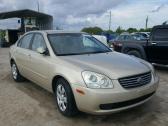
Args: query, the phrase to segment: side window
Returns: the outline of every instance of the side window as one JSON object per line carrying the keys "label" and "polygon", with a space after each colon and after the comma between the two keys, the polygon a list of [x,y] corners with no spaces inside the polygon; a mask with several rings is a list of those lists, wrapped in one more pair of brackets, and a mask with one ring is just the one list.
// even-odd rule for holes
{"label": "side window", "polygon": [[83,41],[85,42],[83,43],[85,47],[87,46],[88,47],[92,47],[93,46],[93,42],[89,39],[86,37],[85,36]]}
{"label": "side window", "polygon": [[121,41],[125,41],[124,38],[125,40],[125,35],[122,35],[120,38]]}
{"label": "side window", "polygon": [[125,38],[126,41],[132,40],[131,39],[130,35],[126,35]]}
{"label": "side window", "polygon": [[19,42],[18,45],[19,47],[28,49],[30,45],[32,38],[33,34],[29,34],[25,35]]}
{"label": "side window", "polygon": [[127,41],[127,39],[128,35],[123,35],[123,40],[126,41]]}
{"label": "side window", "polygon": [[23,39],[20,39],[17,44],[18,47],[22,46],[21,45],[21,40]]}
{"label": "side window", "polygon": [[120,35],[118,39],[119,41],[123,41],[124,39],[124,35]]}
{"label": "side window", "polygon": [[33,51],[37,51],[37,48],[41,47],[45,49],[46,47],[46,46],[43,36],[40,34],[35,34],[32,44],[31,50],[32,48]]}
{"label": "side window", "polygon": [[156,41],[167,41],[168,39],[168,29],[166,28],[158,28],[160,29],[156,29],[153,34],[153,40]]}

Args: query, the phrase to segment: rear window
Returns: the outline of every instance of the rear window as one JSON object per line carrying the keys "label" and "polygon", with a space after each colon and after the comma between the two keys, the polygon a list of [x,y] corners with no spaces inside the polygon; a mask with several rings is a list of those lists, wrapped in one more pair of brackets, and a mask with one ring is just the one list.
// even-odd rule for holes
{"label": "rear window", "polygon": [[156,41],[168,41],[168,29],[166,28],[158,28],[160,29],[156,29],[153,34],[153,40]]}

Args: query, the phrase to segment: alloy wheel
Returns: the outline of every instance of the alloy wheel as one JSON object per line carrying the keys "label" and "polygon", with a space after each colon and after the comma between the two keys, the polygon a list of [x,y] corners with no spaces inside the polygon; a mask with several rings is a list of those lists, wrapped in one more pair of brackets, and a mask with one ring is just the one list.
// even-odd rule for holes
{"label": "alloy wheel", "polygon": [[18,76],[17,69],[17,68],[15,64],[12,64],[12,75],[14,79],[17,79],[17,74]]}
{"label": "alloy wheel", "polygon": [[57,89],[57,102],[59,107],[61,111],[65,111],[67,108],[67,97],[65,89],[61,84],[58,84]]}

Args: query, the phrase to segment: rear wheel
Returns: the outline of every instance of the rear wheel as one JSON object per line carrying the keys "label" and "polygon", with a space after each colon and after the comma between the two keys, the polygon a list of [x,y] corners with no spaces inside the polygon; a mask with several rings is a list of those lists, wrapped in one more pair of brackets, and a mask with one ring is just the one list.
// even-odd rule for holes
{"label": "rear wheel", "polygon": [[17,82],[21,82],[24,81],[24,77],[20,74],[16,64],[14,61],[11,63],[11,70],[13,79]]}
{"label": "rear wheel", "polygon": [[78,113],[78,109],[77,109],[73,93],[69,84],[65,79],[61,78],[59,78],[56,82],[55,90],[56,102],[59,110],[63,115],[68,116],[73,116],[77,114]]}
{"label": "rear wheel", "polygon": [[143,58],[139,51],[133,50],[131,50],[127,52],[128,55],[132,55],[139,58],[143,59]]}

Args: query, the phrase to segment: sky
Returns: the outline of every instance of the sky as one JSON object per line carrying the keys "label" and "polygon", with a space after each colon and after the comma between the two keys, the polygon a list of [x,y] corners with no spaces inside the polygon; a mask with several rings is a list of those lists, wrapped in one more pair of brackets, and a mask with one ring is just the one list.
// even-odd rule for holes
{"label": "sky", "polygon": [[[145,22],[147,15],[149,18],[148,27],[152,27],[152,26],[161,24],[168,19],[168,0],[0,0],[0,12],[2,12],[23,9],[28,9],[37,10],[37,4],[39,1],[40,8],[40,12],[46,13],[52,15],[54,19],[54,28],[59,27],[65,30],[80,30],[84,27],[92,27],[96,26],[100,27],[105,30],[108,30],[109,26],[109,22],[110,12],[111,10],[111,30],[116,30],[117,27],[120,26],[125,29],[132,27],[139,29],[141,28],[145,28]],[[17,19],[9,19],[5,20],[0,20],[0,29],[4,28],[19,27],[17,23]]]}

